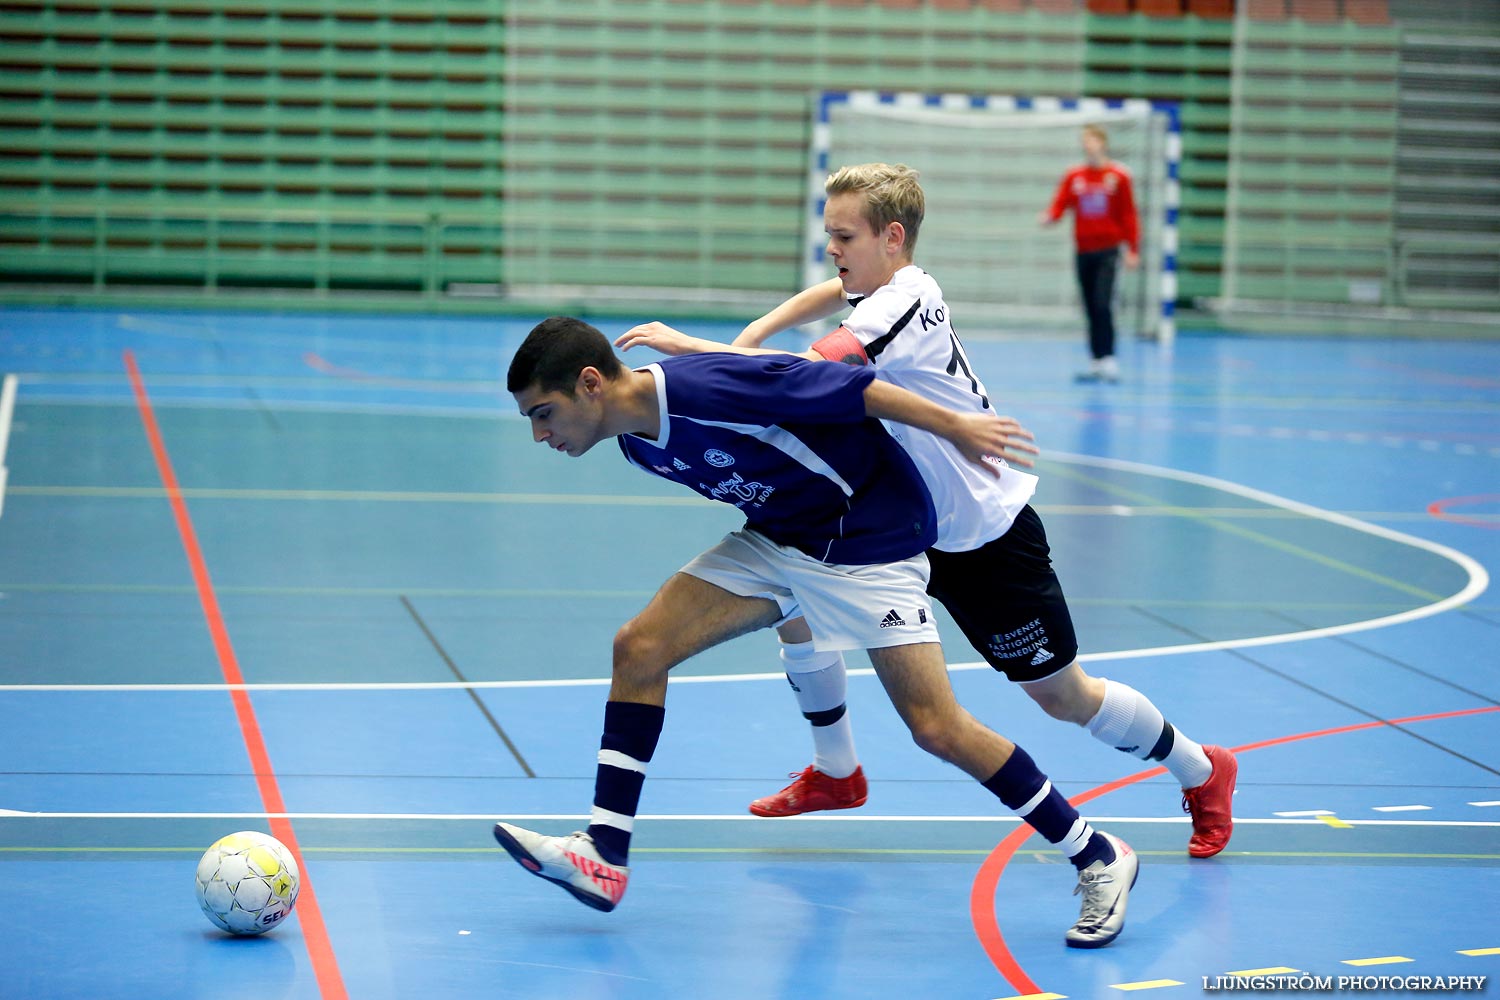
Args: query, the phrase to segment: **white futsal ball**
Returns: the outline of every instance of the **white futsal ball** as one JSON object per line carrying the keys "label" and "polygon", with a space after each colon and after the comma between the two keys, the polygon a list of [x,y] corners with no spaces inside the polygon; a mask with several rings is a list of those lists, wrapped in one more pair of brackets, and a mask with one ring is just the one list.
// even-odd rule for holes
{"label": "white futsal ball", "polygon": [[229,835],[212,844],[198,863],[195,882],[198,901],[205,915],[219,928],[236,935],[259,935],[282,923],[292,910],[299,892],[300,874],[294,857],[282,843],[267,834],[247,830]]}

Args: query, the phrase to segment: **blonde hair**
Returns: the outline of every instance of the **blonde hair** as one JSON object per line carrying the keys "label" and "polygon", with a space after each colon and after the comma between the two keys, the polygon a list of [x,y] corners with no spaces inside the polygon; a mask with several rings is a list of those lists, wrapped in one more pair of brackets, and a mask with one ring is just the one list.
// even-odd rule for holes
{"label": "blonde hair", "polygon": [[1094,135],[1107,149],[1108,143],[1108,135],[1105,129],[1101,125],[1095,124],[1087,124],[1082,127],[1081,132],[1087,135]]}
{"label": "blonde hair", "polygon": [[917,171],[902,164],[868,163],[841,167],[825,181],[825,191],[829,196],[849,192],[861,193],[864,197],[864,217],[878,234],[892,222],[900,222],[905,232],[905,253],[912,255],[925,211],[925,199]]}

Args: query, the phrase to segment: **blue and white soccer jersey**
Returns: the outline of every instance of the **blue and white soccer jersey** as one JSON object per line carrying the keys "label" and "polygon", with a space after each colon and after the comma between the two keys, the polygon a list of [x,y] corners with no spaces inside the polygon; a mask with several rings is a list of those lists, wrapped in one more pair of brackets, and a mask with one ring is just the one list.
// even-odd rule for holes
{"label": "blue and white soccer jersey", "polygon": [[708,498],[737,506],[747,517],[747,526],[689,564],[684,571],[736,594],[774,599],[785,616],[806,615],[818,649],[870,648],[938,640],[925,590],[928,570],[924,552],[937,538],[932,500],[912,460],[877,421],[865,417],[864,391],[874,376],[869,370],[815,363],[783,355],[750,358],[712,352],[667,359],[644,368],[655,376],[661,422],[656,440],[628,434],[617,439],[627,459],[644,470],[682,484]]}
{"label": "blue and white soccer jersey", "polygon": [[[838,330],[813,347],[830,360],[850,360],[870,365],[878,377],[959,412],[994,412],[987,391],[970,364],[952,325],[951,312],[936,281],[916,265],[908,265],[868,296],[852,298],[853,311]],[[888,431],[908,449],[932,494],[938,518],[938,549],[955,552],[968,551],[1004,534],[1036,489],[1037,478],[1001,462],[1002,472],[998,478],[972,464],[950,441],[924,430],[887,422]]]}

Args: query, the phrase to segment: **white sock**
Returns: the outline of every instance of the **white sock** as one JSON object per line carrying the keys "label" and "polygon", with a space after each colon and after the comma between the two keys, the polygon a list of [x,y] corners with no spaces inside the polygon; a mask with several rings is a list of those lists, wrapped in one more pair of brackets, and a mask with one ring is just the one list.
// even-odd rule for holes
{"label": "white sock", "polygon": [[1128,685],[1105,679],[1105,695],[1098,713],[1086,724],[1090,733],[1103,742],[1140,759],[1161,761],[1185,789],[1197,787],[1207,781],[1212,772],[1212,766],[1202,748],[1173,727],[1151,701]]}
{"label": "white sock", "polygon": [[848,777],[859,765],[846,705],[847,683],[845,663],[840,652],[818,653],[811,642],[794,644],[782,642],[780,656],[802,712],[810,722],[814,747],[814,768],[834,778]]}

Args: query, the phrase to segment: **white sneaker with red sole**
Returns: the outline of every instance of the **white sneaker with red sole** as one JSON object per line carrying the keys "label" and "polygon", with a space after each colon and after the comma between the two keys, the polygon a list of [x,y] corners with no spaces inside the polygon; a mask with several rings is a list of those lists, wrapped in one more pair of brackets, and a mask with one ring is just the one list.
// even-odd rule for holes
{"label": "white sneaker with red sole", "polygon": [[613,910],[622,898],[628,884],[629,868],[604,862],[588,833],[576,832],[564,837],[542,835],[507,823],[497,823],[493,831],[495,839],[526,870],[563,888],[585,905],[606,912]]}

